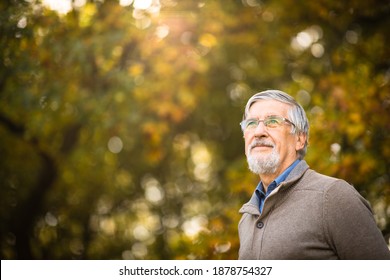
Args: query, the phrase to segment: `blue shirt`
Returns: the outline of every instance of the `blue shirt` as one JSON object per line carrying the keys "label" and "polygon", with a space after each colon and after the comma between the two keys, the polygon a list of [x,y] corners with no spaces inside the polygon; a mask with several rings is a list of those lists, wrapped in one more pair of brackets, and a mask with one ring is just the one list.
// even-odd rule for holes
{"label": "blue shirt", "polygon": [[262,182],[259,183],[257,187],[255,192],[258,198],[259,203],[259,207],[260,213],[262,212],[264,204],[264,202],[267,196],[281,183],[285,180],[293,169],[300,161],[299,159],[292,164],[269,185],[265,194]]}

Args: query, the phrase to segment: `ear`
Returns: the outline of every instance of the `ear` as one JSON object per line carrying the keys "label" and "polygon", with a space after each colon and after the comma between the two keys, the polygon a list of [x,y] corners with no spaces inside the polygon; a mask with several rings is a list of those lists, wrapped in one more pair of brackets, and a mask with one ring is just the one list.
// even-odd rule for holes
{"label": "ear", "polygon": [[296,142],[296,148],[295,146],[296,151],[303,149],[305,145],[307,137],[304,133],[298,133],[296,136],[297,141]]}

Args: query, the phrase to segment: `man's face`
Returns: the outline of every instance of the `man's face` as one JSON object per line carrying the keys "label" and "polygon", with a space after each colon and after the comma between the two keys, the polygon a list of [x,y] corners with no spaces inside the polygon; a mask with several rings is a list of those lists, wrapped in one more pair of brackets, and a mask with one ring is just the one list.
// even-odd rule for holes
{"label": "man's face", "polygon": [[[245,151],[250,169],[254,172],[260,174],[273,174],[278,175],[297,159],[297,150],[303,148],[302,139],[298,136],[291,133],[292,129],[292,125],[286,122],[278,127],[272,128],[266,127],[261,121],[255,130],[244,132],[245,144]],[[253,118],[262,120],[269,116],[275,115],[288,119],[288,115],[289,105],[275,100],[259,100],[250,107],[247,119]]]}

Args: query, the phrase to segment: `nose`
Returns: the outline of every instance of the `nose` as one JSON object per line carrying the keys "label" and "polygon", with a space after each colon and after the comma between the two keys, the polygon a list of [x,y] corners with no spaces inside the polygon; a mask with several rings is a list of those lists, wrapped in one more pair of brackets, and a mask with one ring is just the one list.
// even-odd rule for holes
{"label": "nose", "polygon": [[259,122],[259,123],[254,132],[254,136],[257,137],[263,137],[268,135],[268,132],[266,127],[263,122]]}

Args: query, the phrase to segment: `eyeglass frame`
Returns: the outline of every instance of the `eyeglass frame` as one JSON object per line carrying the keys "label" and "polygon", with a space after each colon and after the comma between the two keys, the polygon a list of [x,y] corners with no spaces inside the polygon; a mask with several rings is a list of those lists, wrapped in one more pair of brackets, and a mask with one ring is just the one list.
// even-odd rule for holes
{"label": "eyeglass frame", "polygon": [[247,128],[244,128],[243,125],[249,121],[256,121],[257,123],[256,127],[252,130],[254,131],[259,125],[262,121],[266,128],[276,128],[281,126],[281,124],[274,127],[271,127],[264,122],[270,119],[275,118],[282,120],[285,123],[287,123],[295,127],[296,129],[296,125],[288,119],[278,115],[271,115],[266,117],[262,120],[261,120],[258,118],[252,118],[246,119],[242,121],[239,123],[241,127],[242,132],[245,133]]}

